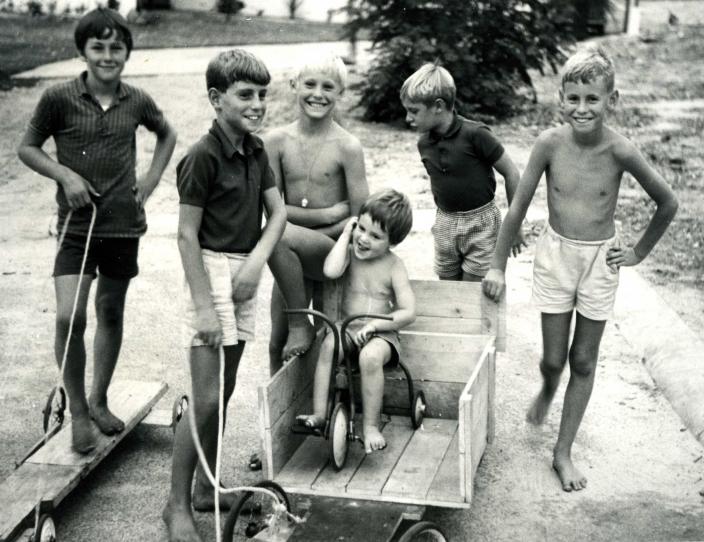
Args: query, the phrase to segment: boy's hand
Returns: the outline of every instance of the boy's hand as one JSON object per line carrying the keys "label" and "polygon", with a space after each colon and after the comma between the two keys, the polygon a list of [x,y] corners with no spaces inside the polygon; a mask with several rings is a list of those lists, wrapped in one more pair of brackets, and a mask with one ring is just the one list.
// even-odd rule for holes
{"label": "boy's hand", "polygon": [[250,258],[242,266],[234,279],[233,300],[237,304],[251,299],[255,296],[261,273],[261,269],[254,264]]}
{"label": "boy's hand", "polygon": [[206,308],[196,310],[196,319],[195,321],[196,337],[202,341],[207,345],[215,348],[219,347],[222,342],[222,329],[214,308],[211,306]]}
{"label": "boy's hand", "polygon": [[62,187],[69,206],[71,210],[75,210],[90,204],[92,200],[91,195],[98,197],[100,196],[86,180],[75,172],[69,170],[67,174],[61,179],[60,183]]}
{"label": "boy's hand", "polygon": [[511,249],[511,255],[515,257],[521,253],[523,247],[527,247],[527,244],[525,240],[521,231],[519,231],[516,235],[513,241]]}
{"label": "boy's hand", "polygon": [[358,221],[358,217],[354,216],[348,220],[348,221],[345,225],[345,226],[341,235],[346,235],[350,237],[351,237],[353,231],[356,226]]}
{"label": "boy's hand", "polygon": [[156,185],[148,180],[146,176],[141,176],[137,181],[137,182],[133,188],[134,195],[140,208],[143,208],[147,200],[150,196],[154,189]]}
{"label": "boy's hand", "polygon": [[638,264],[643,260],[637,256],[633,247],[628,247],[624,248],[618,247],[614,247],[607,250],[606,263],[615,274],[620,266],[633,266]]}
{"label": "boy's hand", "polygon": [[491,268],[482,281],[482,289],[487,296],[497,302],[501,297],[505,289],[505,276],[502,270]]}
{"label": "boy's hand", "polygon": [[339,222],[349,217],[351,212],[350,208],[349,201],[341,201],[328,208],[329,217],[327,221],[329,224],[334,224]]}
{"label": "boy's hand", "polygon": [[352,339],[356,346],[359,348],[363,347],[369,340],[376,331],[375,327],[371,323],[367,323],[358,331],[353,335]]}

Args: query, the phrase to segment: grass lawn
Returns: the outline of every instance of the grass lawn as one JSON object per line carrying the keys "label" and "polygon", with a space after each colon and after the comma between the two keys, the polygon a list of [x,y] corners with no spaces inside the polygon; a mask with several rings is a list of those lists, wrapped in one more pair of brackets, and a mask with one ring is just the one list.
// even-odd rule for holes
{"label": "grass lawn", "polygon": [[[228,22],[224,15],[210,11],[177,11],[166,10],[149,12],[156,22],[148,25],[131,24],[136,48],[184,47],[322,41],[332,41],[340,39],[342,31],[341,25],[297,20],[293,22],[287,19],[259,17],[233,16]],[[7,85],[9,76],[35,67],[39,65],[76,56],[73,33],[77,19],[71,19],[0,14],[0,86]]]}

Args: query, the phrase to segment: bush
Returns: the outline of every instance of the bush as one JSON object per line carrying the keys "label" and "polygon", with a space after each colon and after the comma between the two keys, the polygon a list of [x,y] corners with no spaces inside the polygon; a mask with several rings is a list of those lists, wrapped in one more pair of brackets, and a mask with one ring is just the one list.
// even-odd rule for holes
{"label": "bush", "polygon": [[229,20],[232,15],[236,14],[244,8],[245,4],[243,1],[237,0],[218,0],[216,5],[217,11],[226,15],[226,20],[230,21]]}
{"label": "bush", "polygon": [[558,14],[572,16],[571,0],[442,0],[355,0],[348,4],[349,20],[345,27],[349,38],[364,30],[369,32],[376,54],[364,81],[357,86],[361,91],[359,106],[364,108],[364,119],[387,122],[402,118],[405,114],[398,96],[403,81],[425,62],[437,61],[451,72],[457,85],[457,111],[464,115],[504,117],[514,112],[518,106],[535,93],[528,70],[536,69],[542,72],[546,65],[555,70],[564,59],[561,45],[571,40],[566,29],[553,22]]}

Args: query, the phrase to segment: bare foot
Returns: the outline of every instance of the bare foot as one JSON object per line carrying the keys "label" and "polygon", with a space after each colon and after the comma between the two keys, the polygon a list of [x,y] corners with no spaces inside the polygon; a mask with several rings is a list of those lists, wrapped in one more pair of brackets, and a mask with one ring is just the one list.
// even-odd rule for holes
{"label": "bare foot", "polygon": [[100,404],[89,402],[89,408],[90,416],[104,435],[111,435],[122,432],[125,426],[123,421],[118,418],[108,409],[107,404]]}
{"label": "bare foot", "polygon": [[551,403],[551,398],[547,398],[541,391],[534,400],[527,413],[526,418],[529,423],[536,425],[540,425],[544,422]]}
{"label": "bare foot", "polygon": [[325,428],[326,421],[325,418],[314,414],[310,414],[306,415],[300,415],[296,416],[296,423],[304,426],[310,429],[316,429],[321,430]]}
{"label": "bare foot", "polygon": [[556,472],[561,482],[563,490],[567,492],[583,490],[587,485],[587,480],[580,471],[575,468],[569,456],[559,455],[561,456],[555,455],[553,461],[553,468]]}
{"label": "bare foot", "polygon": [[[194,488],[192,496],[192,504],[195,511],[202,512],[213,512],[215,508],[215,497],[213,489],[209,483],[206,485],[196,482]],[[219,499],[219,507],[221,511],[229,511],[234,503],[236,496],[233,492],[225,494],[221,493]]]}
{"label": "bare foot", "polygon": [[315,330],[313,326],[309,324],[301,326],[289,326],[289,329],[287,341],[282,351],[282,360],[286,361],[295,356],[299,356],[305,354],[310,347],[315,337]]}
{"label": "bare foot", "polygon": [[82,454],[87,454],[96,448],[96,437],[94,432],[93,423],[90,417],[86,415],[84,416],[72,417],[72,449],[76,452]]}
{"label": "bare foot", "polygon": [[202,542],[201,538],[197,533],[190,509],[181,508],[173,506],[168,502],[162,513],[162,518],[167,528],[168,538],[168,542]]}
{"label": "bare foot", "polygon": [[386,442],[383,436],[376,426],[370,425],[372,426],[364,426],[364,436],[365,450],[367,454],[374,452],[372,451],[383,450],[386,446]]}

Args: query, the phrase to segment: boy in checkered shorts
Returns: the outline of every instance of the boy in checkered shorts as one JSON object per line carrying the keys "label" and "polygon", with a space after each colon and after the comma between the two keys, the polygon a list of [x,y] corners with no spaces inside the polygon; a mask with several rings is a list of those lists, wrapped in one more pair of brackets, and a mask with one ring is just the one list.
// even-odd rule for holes
{"label": "boy in checkered shorts", "polygon": [[[441,280],[481,281],[489,268],[501,223],[501,214],[494,201],[496,185],[494,168],[504,177],[509,205],[519,179],[519,172],[501,144],[486,125],[462,117],[454,111],[456,88],[451,74],[439,65],[426,63],[405,81],[400,92],[401,101],[407,112],[406,121],[421,133],[418,144],[421,159],[430,177],[432,193],[438,209],[432,230],[435,250],[434,269]],[[512,245],[513,255],[517,254],[525,244],[519,231]]]}

